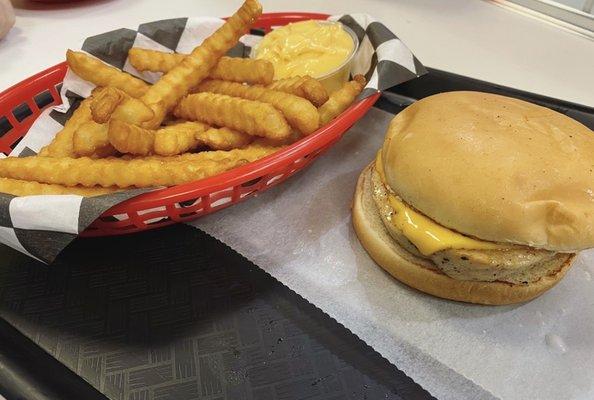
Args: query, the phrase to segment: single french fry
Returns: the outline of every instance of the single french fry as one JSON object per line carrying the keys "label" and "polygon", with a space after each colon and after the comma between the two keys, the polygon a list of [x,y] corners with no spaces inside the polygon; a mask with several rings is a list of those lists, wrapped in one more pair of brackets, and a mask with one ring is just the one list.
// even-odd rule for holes
{"label": "single french fry", "polygon": [[79,127],[74,133],[72,142],[73,144],[74,157],[79,157],[84,156],[94,158],[102,158],[112,156],[117,153],[116,149],[110,144],[108,136],[108,124],[100,124],[91,120]]}
{"label": "single french fry", "polygon": [[[31,180],[43,183],[77,186],[93,187],[98,186],[109,188],[115,186],[120,188],[137,187],[170,186],[201,179],[218,174],[241,165],[254,161],[278,150],[276,147],[270,147],[258,146],[224,152],[205,152],[187,155],[192,158],[182,156],[135,158],[128,159],[116,158],[93,159],[85,157],[79,158],[58,158],[34,156],[30,157],[7,157],[0,160],[0,176],[13,179]],[[214,155],[208,153],[220,153]]]}
{"label": "single french fry", "polygon": [[320,107],[319,110],[322,125],[326,124],[343,112],[350,106],[363,89],[366,83],[365,78],[361,75],[356,75],[353,80],[346,83],[338,90],[330,95],[329,100]]}
{"label": "single french fry", "polygon": [[[245,58],[233,57],[227,57],[225,56],[220,58],[217,64],[209,73],[209,78],[237,82],[244,82],[250,84],[259,84],[266,85],[271,83],[274,75],[274,70],[273,66],[269,61]],[[159,51],[140,48],[131,48],[128,54],[128,58],[131,64],[139,71],[164,72],[168,72],[183,60],[188,55],[177,53],[168,53]]]}
{"label": "single french fry", "polygon": [[308,100],[318,108],[328,100],[329,96],[323,85],[315,79],[309,76],[300,76],[298,77],[294,77],[277,80],[268,85],[267,88],[292,94],[304,98]]}
{"label": "single french fry", "polygon": [[65,195],[69,194],[90,197],[112,193],[118,190],[117,188],[89,187],[85,187],[79,186],[69,187],[57,184],[48,184],[31,181],[19,180],[7,178],[0,178],[0,192],[10,194],[16,196],[47,195]]}
{"label": "single french fry", "polygon": [[253,137],[245,133],[234,130],[226,127],[221,128],[210,128],[204,131],[196,133],[196,138],[201,144],[214,150],[229,150],[244,147],[253,141]]}
{"label": "single french fry", "polygon": [[127,154],[122,156],[121,159],[128,160],[142,159],[143,160],[155,160],[170,163],[192,161],[211,161],[216,162],[223,161],[229,158],[243,158],[252,161],[262,158],[279,150],[285,147],[285,145],[278,145],[268,143],[266,138],[257,138],[250,144],[242,148],[238,148],[226,151],[222,150],[208,151],[203,151],[195,153],[187,153],[171,156],[152,155],[144,156],[135,156]]}
{"label": "single french fry", "polygon": [[285,138],[281,139],[262,138],[262,137],[254,139],[251,145],[256,146],[263,146],[282,147],[290,145],[303,138],[303,136],[300,132],[293,130],[291,135]]}
{"label": "single french fry", "polygon": [[302,84],[306,78],[305,76],[296,76],[294,77],[284,78],[275,80],[266,87],[270,89],[281,91],[293,94],[302,97],[306,97],[302,89]]}
{"label": "single french fry", "polygon": [[66,56],[69,67],[80,77],[98,86],[103,87],[109,86],[117,88],[124,91],[132,97],[140,97],[148,90],[149,86],[147,83],[137,78],[88,55],[85,53],[68,50]]}
{"label": "single french fry", "polygon": [[152,119],[154,115],[153,111],[145,104],[140,100],[132,97],[123,91],[113,87],[105,87],[95,95],[91,105],[91,110],[94,121],[100,123],[106,123],[111,119],[116,119],[139,125]]}
{"label": "single french fry", "polygon": [[159,155],[170,156],[181,154],[198,147],[201,143],[197,136],[199,134],[210,128],[208,126],[199,122],[185,122],[183,123],[173,124],[159,129],[155,132],[154,153]]}
{"label": "single french fry", "polygon": [[[84,157],[73,159],[68,158],[28,157],[19,158],[9,157],[0,160],[0,175],[19,179],[41,181],[45,183],[61,184],[67,186],[73,186],[80,185],[88,187],[97,186],[107,187],[116,186],[121,188],[134,187],[169,186],[199,179],[216,174],[243,163],[243,160],[230,160],[189,162],[167,162],[159,160],[151,160],[139,159],[125,160],[118,158],[93,159]],[[239,161],[234,164],[230,161]]]}
{"label": "single french fry", "polygon": [[[167,113],[173,109],[180,100],[189,93],[190,89],[198,85],[202,80],[206,78],[222,56],[238,42],[239,38],[247,32],[262,12],[262,8],[257,0],[245,0],[242,6],[216,31],[172,69],[155,82],[140,99],[154,111],[154,117],[149,121],[143,122],[142,126],[148,128],[157,128],[161,124]],[[131,119],[125,122],[134,123]]]}
{"label": "single french fry", "polygon": [[112,88],[104,88],[107,90],[103,90],[95,96],[91,103],[91,110],[92,118],[96,123],[100,123],[102,124],[108,122],[113,112],[125,99],[124,92],[118,89]]}
{"label": "single french fry", "polygon": [[259,84],[266,85],[272,82],[274,75],[274,67],[270,61],[245,58],[222,57],[216,66],[210,73],[210,78],[236,82],[244,82],[250,84]]}
{"label": "single french fry", "polygon": [[128,51],[128,59],[133,67],[139,71],[144,72],[144,71],[155,72],[168,72],[181,62],[187,55],[178,53],[168,53],[160,51],[134,47]]}
{"label": "single french fry", "polygon": [[255,136],[269,137],[281,139],[290,135],[291,129],[282,114],[270,104],[224,95],[210,93],[198,93],[184,97],[174,111],[174,115],[179,118],[203,122],[209,124],[229,128]]}
{"label": "single french fry", "polygon": [[314,105],[319,106],[323,105],[329,98],[329,95],[324,86],[317,80],[309,76],[305,76],[305,78],[301,85],[303,91],[306,99],[310,100]]}
{"label": "single french fry", "polygon": [[144,128],[122,121],[113,118],[109,123],[108,134],[109,141],[115,149],[122,153],[138,155],[147,155],[153,153],[155,136],[154,131],[149,129]]}
{"label": "single french fry", "polygon": [[305,135],[312,133],[319,127],[319,115],[316,108],[309,101],[294,95],[257,86],[252,86],[244,85],[239,83],[216,80],[208,80],[202,82],[196,89],[200,92],[208,92],[222,94],[270,104],[283,113],[289,125],[298,130]]}
{"label": "single french fry", "polygon": [[73,135],[80,126],[90,121],[91,121],[91,110],[90,106],[92,101],[90,97],[81,102],[78,108],[74,112],[66,123],[62,130],[57,133],[52,141],[46,146],[41,149],[39,153],[40,156],[55,157],[74,157],[75,155],[73,148]]}

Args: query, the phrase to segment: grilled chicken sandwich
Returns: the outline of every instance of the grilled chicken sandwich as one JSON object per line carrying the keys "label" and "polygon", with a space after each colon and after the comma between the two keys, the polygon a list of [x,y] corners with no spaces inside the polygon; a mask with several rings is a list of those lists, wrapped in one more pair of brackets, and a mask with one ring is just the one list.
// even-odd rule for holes
{"label": "grilled chicken sandwich", "polygon": [[582,124],[552,110],[519,100],[481,92],[449,92],[428,97],[415,103],[396,116],[390,125],[382,148],[373,162],[362,172],[357,185],[353,206],[353,223],[360,241],[374,260],[398,280],[421,291],[447,299],[484,304],[509,304],[530,300],[554,286],[567,272],[577,252],[594,246],[594,133]]}

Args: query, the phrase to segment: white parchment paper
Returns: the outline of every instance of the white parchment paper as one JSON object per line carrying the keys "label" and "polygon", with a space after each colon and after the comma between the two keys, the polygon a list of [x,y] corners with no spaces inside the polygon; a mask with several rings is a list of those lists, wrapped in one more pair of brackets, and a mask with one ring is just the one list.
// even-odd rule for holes
{"label": "white parchment paper", "polygon": [[439,399],[594,399],[594,283],[590,280],[594,269],[594,252],[582,254],[564,280],[540,298],[523,305],[495,307],[469,305],[433,298],[402,285],[374,264],[359,243],[351,225],[350,203],[358,175],[365,165],[370,162],[381,145],[386,127],[392,115],[374,108],[337,145],[308,168],[281,185],[241,204],[198,220],[193,224],[226,243],[337,320],[378,351]]}

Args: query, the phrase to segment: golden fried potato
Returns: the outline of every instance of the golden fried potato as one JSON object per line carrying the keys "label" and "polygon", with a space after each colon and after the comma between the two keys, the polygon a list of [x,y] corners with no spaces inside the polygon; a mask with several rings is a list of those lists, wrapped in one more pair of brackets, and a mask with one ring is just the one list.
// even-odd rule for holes
{"label": "golden fried potato", "polygon": [[201,145],[201,141],[196,136],[210,128],[209,126],[198,122],[184,122],[182,123],[174,124],[158,129],[154,134],[154,153],[158,155],[171,156],[181,154],[194,149]]}
{"label": "golden fried potato", "polygon": [[305,135],[312,133],[319,127],[319,115],[316,108],[309,101],[294,95],[257,86],[252,86],[244,85],[239,83],[216,80],[203,81],[197,88],[198,92],[209,92],[244,98],[250,100],[259,101],[270,104],[282,112],[290,126],[298,130]]}
{"label": "golden fried potato", "polygon": [[109,122],[110,118],[121,120],[139,125],[152,119],[154,115],[153,111],[145,104],[140,100],[130,96],[122,90],[112,87],[105,87],[95,95],[91,105],[91,110],[94,122],[103,123]]}
{"label": "golden fried potato", "polygon": [[148,90],[149,86],[146,82],[122,71],[88,55],[85,53],[68,50],[66,56],[69,67],[80,77],[100,87],[104,87],[108,86],[117,88],[125,92],[132,97],[140,97]]}
{"label": "golden fried potato", "polygon": [[272,82],[274,75],[274,69],[272,63],[266,60],[262,60],[243,58],[222,57],[216,66],[210,73],[210,78],[236,82],[244,82],[250,84],[259,84],[266,85]]}
{"label": "golden fried potato", "polygon": [[111,120],[109,128],[109,138],[111,143],[116,149],[122,153],[137,155],[146,155],[155,154],[167,156],[177,155],[193,149],[199,146],[201,142],[196,137],[197,133],[205,131],[210,126],[197,122],[188,122],[170,125],[156,130],[152,130],[140,127],[117,120]]}
{"label": "golden fried potato", "polygon": [[250,135],[227,128],[214,128],[199,122],[181,122],[166,126],[155,131],[154,153],[158,155],[169,156],[177,155],[196,148],[204,146],[214,150],[230,150],[243,147],[251,143],[252,139]]}
{"label": "golden fried potato", "polygon": [[211,93],[197,93],[185,97],[174,110],[174,115],[179,118],[198,121],[218,126],[223,126],[255,136],[260,136],[281,139],[290,136],[291,130],[282,114],[270,104],[224,95]]}
{"label": "golden fried potato", "polygon": [[90,197],[112,193],[118,190],[117,188],[89,187],[85,187],[79,186],[69,187],[57,184],[48,184],[31,181],[11,179],[7,178],[0,178],[0,192],[10,194],[16,196],[47,195],[65,195],[69,194]]}
{"label": "golden fried potato", "polygon": [[[318,128],[320,116],[317,108],[308,100],[308,96],[318,102],[322,96],[316,80],[302,78],[296,83],[275,83],[281,90],[267,88],[273,81],[274,69],[270,61],[223,57],[252,26],[262,11],[258,0],[245,0],[241,7],[216,31],[188,55],[162,53],[157,51],[136,48],[129,51],[129,60],[138,70],[163,71],[163,75],[153,86],[81,52],[67,51],[67,60],[73,72],[97,86],[89,98],[85,99],[53,141],[36,156],[0,158],[0,192],[21,196],[43,194],[75,194],[83,196],[98,196],[127,188],[140,187],[172,186],[212,176],[267,156]],[[213,151],[188,152],[206,147]],[[193,88],[201,93],[188,95]],[[208,76],[213,80],[200,85]],[[243,86],[244,82],[258,86]]]}
{"label": "golden fried potato", "polygon": [[91,120],[80,126],[74,133],[72,141],[73,149],[74,153],[73,157],[87,156],[93,158],[102,158],[112,156],[117,153],[116,149],[110,144],[108,136],[108,124],[100,124]]}
{"label": "golden fried potato", "polygon": [[294,77],[277,80],[268,85],[267,88],[292,94],[304,98],[308,100],[317,107],[321,106],[323,104],[328,100],[329,96],[323,85],[315,79],[309,76],[303,76],[299,77]]}
{"label": "golden fried potato", "polygon": [[0,177],[37,181],[37,182],[70,186],[81,185],[87,187],[99,186],[109,188],[115,186],[120,188],[137,187],[170,186],[184,183],[212,176],[253,161],[275,152],[279,148],[262,146],[248,147],[244,149],[238,149],[227,152],[222,151],[197,153],[171,157],[161,157],[133,158],[129,159],[117,158],[93,159],[85,157],[79,158],[58,158],[34,156],[30,157],[7,157],[0,160]]}
{"label": "golden fried potato", "polygon": [[225,151],[218,150],[214,151],[205,151],[194,153],[185,153],[178,155],[170,156],[152,155],[139,157],[131,155],[123,155],[120,159],[131,160],[137,159],[152,160],[156,160],[164,162],[202,161],[206,160],[215,162],[225,160],[231,157],[247,157],[251,160],[256,160],[268,155],[285,147],[285,145],[278,145],[268,143],[266,138],[257,138],[250,144],[244,147]]}
{"label": "golden fried potato", "polygon": [[160,51],[134,47],[128,51],[128,59],[133,67],[139,71],[144,72],[144,71],[157,72],[168,72],[181,62],[187,55],[178,53],[168,53]]}
{"label": "golden fried potato", "polygon": [[329,122],[348,108],[353,103],[355,99],[361,92],[365,86],[366,82],[365,78],[361,75],[356,75],[353,80],[344,84],[342,88],[331,94],[329,100],[320,107],[319,110],[321,121],[323,125]]}
{"label": "golden fried potato", "polygon": [[265,146],[282,147],[290,145],[294,143],[303,138],[303,136],[300,132],[293,130],[291,135],[285,138],[281,139],[261,138],[263,137],[255,138],[252,142],[251,146]]}
{"label": "golden fried potato", "polygon": [[57,133],[52,141],[46,146],[41,149],[39,153],[40,156],[55,157],[74,157],[75,153],[73,149],[73,136],[76,130],[82,125],[90,121],[91,121],[91,98],[84,99],[79,106],[74,112],[66,123],[62,130]]}
{"label": "golden fried potato", "polygon": [[220,128],[210,128],[204,131],[196,133],[196,138],[199,140],[200,144],[215,150],[230,150],[243,147],[252,142],[253,137],[245,133],[234,130],[226,127]]}
{"label": "golden fried potato", "polygon": [[[272,82],[274,74],[274,70],[273,66],[269,61],[245,58],[231,57],[224,56],[220,58],[217,64],[209,73],[209,78],[237,82],[243,82],[251,84],[259,84],[266,85]],[[139,71],[164,72],[168,72],[181,62],[188,55],[176,53],[168,53],[159,51],[140,48],[131,48],[128,54],[128,58],[131,64]]]}
{"label": "golden fried potato", "polygon": [[[153,110],[155,116],[152,120],[142,123],[143,127],[156,129],[161,124],[167,113],[173,109],[180,100],[189,93],[190,89],[198,85],[202,80],[206,78],[222,56],[236,44],[241,36],[248,32],[255,21],[261,14],[262,8],[257,0],[246,0],[236,13],[231,16],[224,24],[171,70],[165,74],[153,85],[147,91],[140,99]],[[125,122],[134,123],[131,119]]]}
{"label": "golden fried potato", "polygon": [[118,151],[122,153],[138,155],[147,155],[152,153],[154,148],[154,131],[144,128],[116,119],[112,119],[108,125],[108,136],[110,144]]}
{"label": "golden fried potato", "polygon": [[229,150],[246,146],[253,140],[250,135],[227,128],[213,128],[208,125],[198,122],[183,122],[169,125],[156,130],[150,130],[113,119],[110,123],[109,137],[111,143],[119,152],[136,155],[149,155],[153,154],[165,156],[171,156],[178,155],[202,146],[215,150]]}

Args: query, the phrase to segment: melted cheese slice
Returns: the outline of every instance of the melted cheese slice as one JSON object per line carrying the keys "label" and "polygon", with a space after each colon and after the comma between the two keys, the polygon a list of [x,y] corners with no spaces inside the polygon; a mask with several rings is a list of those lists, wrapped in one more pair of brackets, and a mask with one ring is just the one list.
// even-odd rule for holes
{"label": "melted cheese slice", "polygon": [[[438,224],[426,216],[421,214],[410,207],[399,198],[391,194],[388,194],[388,201],[394,212],[389,219],[394,226],[399,231],[418,249],[421,254],[427,256],[446,249],[505,249],[510,247],[508,246],[474,239],[458,233]],[[376,159],[376,168],[383,183],[386,183],[380,151]]]}

